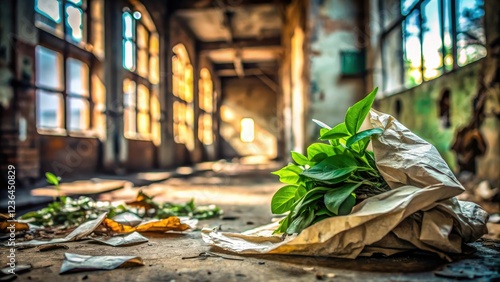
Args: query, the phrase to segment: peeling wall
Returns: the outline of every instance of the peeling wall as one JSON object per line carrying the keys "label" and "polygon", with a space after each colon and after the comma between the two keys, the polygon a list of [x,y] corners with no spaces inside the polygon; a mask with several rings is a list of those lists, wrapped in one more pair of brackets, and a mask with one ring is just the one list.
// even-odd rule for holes
{"label": "peeling wall", "polygon": [[[480,64],[476,62],[460,69],[442,76],[436,79],[426,82],[419,86],[397,94],[385,98],[377,102],[376,109],[393,115],[407,127],[419,136],[434,145],[453,170],[457,171],[456,159],[455,154],[450,150],[454,140],[456,131],[461,127],[467,124],[472,114],[472,100],[476,92],[477,86],[477,77]],[[439,102],[445,90],[449,90],[450,94],[450,125],[447,129],[440,118]],[[397,113],[397,103],[399,103],[400,113]]]}
{"label": "peeling wall", "polygon": [[334,125],[343,121],[345,110],[366,94],[363,77],[346,77],[341,74],[341,51],[358,51],[362,49],[360,42],[360,31],[358,19],[362,10],[362,1],[346,0],[311,0],[308,23],[310,30],[310,95],[309,100],[311,104],[309,109],[310,113],[306,122],[309,129],[310,142],[314,142],[319,134],[319,128],[311,123],[310,119],[318,119],[330,125]]}

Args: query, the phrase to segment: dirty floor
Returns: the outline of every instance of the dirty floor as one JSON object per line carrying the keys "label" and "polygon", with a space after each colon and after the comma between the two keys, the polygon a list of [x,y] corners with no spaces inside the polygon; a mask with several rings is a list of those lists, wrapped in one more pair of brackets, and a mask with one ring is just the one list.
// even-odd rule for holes
{"label": "dirty floor", "polygon": [[[455,262],[450,264],[433,255],[422,253],[411,253],[388,257],[360,258],[355,260],[277,255],[239,256],[211,248],[203,242],[199,231],[193,231],[182,234],[143,234],[149,239],[148,243],[125,247],[114,247],[94,244],[88,241],[65,243],[70,249],[60,249],[47,252],[40,252],[35,248],[16,251],[16,260],[18,264],[31,264],[34,268],[26,273],[19,274],[16,281],[313,281],[317,280],[332,281],[441,281],[472,278],[482,281],[491,281],[500,278],[498,267],[500,260],[499,224],[488,224],[492,233],[470,246],[476,251],[466,255],[454,256]],[[235,168],[227,167],[222,171],[208,171],[189,176],[172,178],[143,187],[126,188],[100,195],[101,200],[131,200],[141,188],[148,194],[156,196],[154,200],[180,202],[194,198],[197,204],[216,204],[224,208],[224,216],[220,218],[200,221],[198,228],[215,227],[224,231],[241,232],[268,223],[273,219],[269,206],[272,195],[280,186],[275,177],[269,175],[269,168],[255,170],[255,166],[239,167]],[[65,252],[88,255],[134,255],[142,257],[145,265],[140,267],[122,268],[109,271],[92,271],[58,275]],[[9,249],[0,248],[1,263],[5,264]]]}

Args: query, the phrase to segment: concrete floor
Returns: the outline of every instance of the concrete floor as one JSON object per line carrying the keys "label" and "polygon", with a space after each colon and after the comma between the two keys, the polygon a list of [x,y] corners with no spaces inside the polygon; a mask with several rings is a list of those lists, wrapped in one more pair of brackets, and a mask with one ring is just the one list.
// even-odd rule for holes
{"label": "concrete floor", "polygon": [[[276,255],[239,256],[211,248],[203,242],[199,231],[194,231],[183,234],[143,234],[151,241],[139,245],[124,247],[114,247],[94,244],[87,241],[67,243],[69,250],[61,249],[45,252],[38,252],[36,248],[20,250],[16,253],[17,264],[31,264],[34,269],[18,276],[17,281],[209,281],[312,281],[316,280],[339,281],[441,281],[471,274],[478,280],[487,281],[500,277],[496,267],[500,264],[500,246],[498,224],[490,226],[496,231],[488,236],[497,240],[483,239],[471,245],[478,250],[470,255],[455,256],[456,261],[450,264],[435,256],[423,253],[404,254],[391,257],[362,258],[354,260]],[[239,232],[269,223],[272,218],[269,205],[273,193],[281,186],[274,177],[269,175],[269,167],[255,172],[255,166],[226,166],[222,172],[209,171],[189,177],[177,177],[143,187],[123,189],[101,195],[101,200],[131,200],[141,188],[148,194],[156,196],[155,200],[181,202],[194,198],[196,204],[218,204],[224,209],[224,217],[200,221],[198,227],[218,227],[224,231]],[[124,268],[107,271],[92,271],[60,275],[58,274],[65,252],[89,255],[136,255],[142,258],[146,265],[140,267]],[[448,278],[437,276],[434,271],[447,265]],[[210,251],[223,257],[214,256],[186,259],[182,257],[195,257],[204,252]],[[0,248],[1,263],[6,261],[8,249]],[[231,260],[226,258],[237,258],[242,260]]]}

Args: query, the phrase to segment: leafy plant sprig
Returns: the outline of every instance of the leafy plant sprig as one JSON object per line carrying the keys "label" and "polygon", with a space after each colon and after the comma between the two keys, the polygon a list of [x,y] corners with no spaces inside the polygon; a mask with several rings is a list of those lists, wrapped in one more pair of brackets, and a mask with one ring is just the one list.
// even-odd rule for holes
{"label": "leafy plant sprig", "polygon": [[61,199],[60,194],[60,189],[59,185],[60,181],[60,177],[58,177],[54,174],[50,172],[46,172],[45,174],[47,183],[54,185],[57,193],[57,198]]}
{"label": "leafy plant sprig", "polygon": [[274,195],[271,202],[271,209],[274,214],[288,213],[274,233],[282,233],[289,234],[298,233],[307,227],[329,217],[349,214],[357,201],[388,191],[389,187],[379,172],[376,166],[373,152],[367,150],[371,137],[382,133],[384,129],[376,128],[360,131],[359,130],[371,107],[376,96],[377,87],[372,92],[349,108],[346,113],[344,121],[332,128],[320,121],[312,120],[321,127],[320,134],[320,140],[328,141],[328,143],[313,143],[307,149],[307,155],[292,151],[291,156],[294,162],[273,173],[280,177],[280,181],[287,185],[280,188]]}

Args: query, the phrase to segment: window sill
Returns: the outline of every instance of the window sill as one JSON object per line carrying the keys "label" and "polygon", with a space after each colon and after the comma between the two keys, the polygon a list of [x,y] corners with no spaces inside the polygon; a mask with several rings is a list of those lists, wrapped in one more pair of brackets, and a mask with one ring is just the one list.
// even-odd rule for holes
{"label": "window sill", "polygon": [[68,131],[64,129],[37,129],[37,133],[41,135],[48,135],[53,136],[68,137],[89,138],[98,138],[97,134],[93,131],[89,130],[90,131],[84,131],[80,132],[76,131]]}

